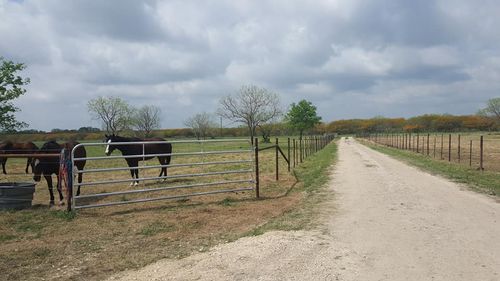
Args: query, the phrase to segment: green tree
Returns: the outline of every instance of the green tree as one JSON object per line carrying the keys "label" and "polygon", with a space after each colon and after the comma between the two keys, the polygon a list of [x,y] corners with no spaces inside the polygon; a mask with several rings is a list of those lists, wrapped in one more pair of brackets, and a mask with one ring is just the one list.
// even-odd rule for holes
{"label": "green tree", "polygon": [[321,117],[317,115],[316,108],[312,103],[306,100],[301,100],[298,104],[292,103],[288,112],[285,117],[285,119],[291,128],[298,130],[300,135],[300,139],[302,139],[303,133],[306,130],[314,128],[315,125],[320,123]]}
{"label": "green tree", "polygon": [[4,58],[0,56],[0,131],[12,131],[18,128],[27,127],[26,123],[17,121],[14,115],[14,113],[19,111],[19,108],[15,107],[11,101],[23,95],[26,91],[23,87],[30,82],[29,78],[23,78],[16,73],[26,68],[25,64],[19,63],[15,63],[11,61],[4,60]]}
{"label": "green tree", "polygon": [[105,129],[107,134],[115,134],[123,130],[129,129],[134,123],[134,109],[124,100],[118,97],[99,97],[89,101],[87,105],[89,113],[91,114],[93,119],[101,121],[103,129]]}

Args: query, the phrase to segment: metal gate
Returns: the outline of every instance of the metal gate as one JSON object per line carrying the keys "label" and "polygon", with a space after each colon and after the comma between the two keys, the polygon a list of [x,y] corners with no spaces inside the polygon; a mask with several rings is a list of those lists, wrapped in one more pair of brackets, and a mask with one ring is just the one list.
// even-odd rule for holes
{"label": "metal gate", "polygon": [[[170,141],[140,142],[117,142],[112,144],[117,146],[142,145],[142,154],[123,156],[120,152],[116,152],[109,156],[105,156],[104,149],[108,143],[82,143],[74,147],[71,153],[71,162],[73,169],[73,180],[71,202],[71,209],[79,209],[128,204],[171,199],[180,199],[194,196],[255,190],[256,185],[255,170],[255,150],[248,139],[227,139],[225,140]],[[146,144],[168,143],[172,144],[172,153],[147,154],[145,148]],[[133,184],[136,179],[132,179],[126,158],[142,158],[137,167],[139,174],[139,186],[129,186],[128,183]],[[80,158],[75,158],[75,149],[81,146],[85,147],[90,157]],[[157,156],[171,156],[171,162],[167,165],[158,164]],[[84,170],[78,170],[74,164],[79,161],[87,161]],[[167,168],[168,175],[156,176],[152,174],[160,171],[162,167]],[[76,180],[79,174],[83,175],[83,180],[80,184]],[[77,197],[76,192],[81,187],[81,194]],[[149,161],[144,159],[148,157],[155,157]]]}

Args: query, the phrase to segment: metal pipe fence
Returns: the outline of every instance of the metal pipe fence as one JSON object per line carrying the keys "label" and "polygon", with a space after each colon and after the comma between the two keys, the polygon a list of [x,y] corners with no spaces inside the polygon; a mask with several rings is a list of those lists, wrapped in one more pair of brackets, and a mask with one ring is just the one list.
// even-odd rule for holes
{"label": "metal pipe fence", "polygon": [[[102,207],[163,200],[185,198],[204,195],[237,192],[250,191],[255,189],[255,150],[247,139],[220,140],[134,142],[122,142],[112,143],[113,146],[142,146],[142,153],[134,155],[122,155],[118,152],[110,156],[97,156],[81,158],[74,158],[75,149],[82,146],[98,155],[96,148],[103,150],[108,143],[82,143],[74,147],[71,153],[73,168],[77,161],[86,161],[87,165],[84,170],[73,169],[73,178],[77,178],[79,174],[84,175],[82,183],[73,182],[70,201],[68,205],[72,210],[87,208]],[[172,145],[172,153],[146,153],[145,145],[168,143]],[[156,157],[171,157],[171,162],[163,165],[154,164]],[[139,165],[131,168],[126,165],[128,159],[139,159]],[[138,178],[127,175],[127,171],[136,169],[141,172]],[[158,171],[162,168],[166,168],[168,175],[154,176],[154,170]],[[82,195],[78,196],[72,191],[82,187]],[[140,188],[134,186],[138,180]],[[124,185],[131,182],[132,186]]]}

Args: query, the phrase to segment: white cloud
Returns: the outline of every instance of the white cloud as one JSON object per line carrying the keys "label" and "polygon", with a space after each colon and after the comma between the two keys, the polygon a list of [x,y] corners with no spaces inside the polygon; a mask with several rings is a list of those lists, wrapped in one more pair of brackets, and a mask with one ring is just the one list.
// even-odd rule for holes
{"label": "white cloud", "polygon": [[127,1],[18,1],[0,0],[0,56],[24,63],[29,67],[24,73],[32,79],[27,94],[16,102],[22,110],[18,117],[36,129],[75,128],[88,125],[91,121],[86,110],[86,101],[101,95],[120,96],[134,105],[155,104],[163,108],[163,127],[181,127],[185,119],[201,111],[214,112],[221,96],[233,93],[242,85],[251,83],[266,87],[280,94],[284,107],[303,98],[316,104],[325,121],[341,118],[371,117],[376,115],[405,116],[430,112],[464,114],[475,112],[487,99],[497,96],[500,85],[500,33],[495,31],[500,24],[500,6],[493,0],[485,0],[481,2],[441,0],[406,1],[392,0],[344,1],[340,0],[308,1]]}

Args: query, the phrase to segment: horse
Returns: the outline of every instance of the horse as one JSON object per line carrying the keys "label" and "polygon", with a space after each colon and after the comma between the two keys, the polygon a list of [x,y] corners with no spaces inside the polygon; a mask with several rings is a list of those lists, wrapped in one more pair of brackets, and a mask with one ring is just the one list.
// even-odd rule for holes
{"label": "horse", "polygon": [[[9,154],[7,153],[16,154],[20,154],[35,153],[38,151],[38,147],[32,142],[13,143],[10,140],[0,144],[0,152],[3,154]],[[34,167],[33,157],[27,157],[25,172],[27,175],[29,172],[28,168],[31,166],[33,172]],[[3,174],[7,174],[6,169],[6,164],[8,157],[0,157],[0,162],[2,166]]]}
{"label": "horse", "polygon": [[[54,199],[52,179],[52,174],[55,174],[57,178],[57,189],[59,194],[60,204],[63,204],[63,200],[64,198],[59,184],[60,180],[59,176],[60,160],[59,156],[49,157],[35,157],[35,162],[33,171],[34,175],[33,177],[34,181],[39,182],[42,174],[46,180],[50,196],[50,206],[54,206]],[[54,141],[48,141],[39,150],[38,154],[59,154],[63,148],[71,151],[79,142],[71,141],[61,145]],[[85,147],[81,146],[76,149],[74,154],[75,158],[86,158],[86,152]],[[75,166],[82,171],[86,163],[86,160],[75,161]],[[78,183],[82,183],[82,175],[80,172],[78,178]],[[80,185],[77,191],[77,196],[80,195]]]}
{"label": "horse", "polygon": [[[138,155],[138,157],[125,158],[128,165],[131,168],[130,171],[132,179],[139,179],[138,170],[138,162],[151,159],[156,156],[142,156],[142,155],[155,154],[172,154],[172,145],[168,143],[136,144],[130,144],[114,145],[113,142],[149,142],[166,141],[162,138],[150,138],[146,139],[122,137],[112,134],[114,135],[105,135],[107,144],[105,149],[105,153],[108,157],[117,148],[125,156]],[[161,165],[170,165],[171,155],[157,156],[157,157]],[[167,167],[161,167],[161,171],[158,177],[167,176]],[[134,180],[130,185],[138,185],[138,180]]]}

